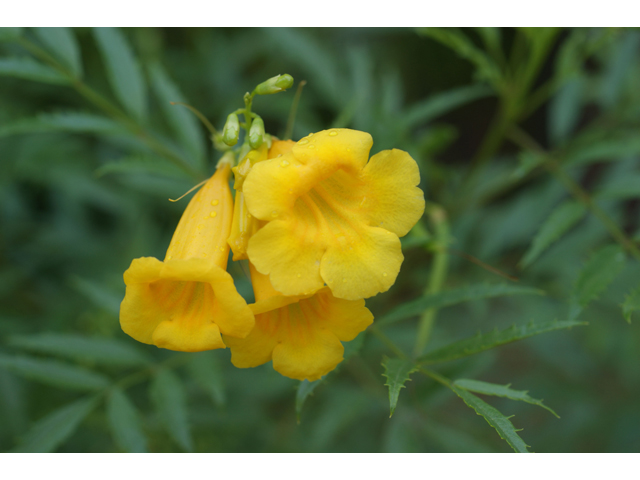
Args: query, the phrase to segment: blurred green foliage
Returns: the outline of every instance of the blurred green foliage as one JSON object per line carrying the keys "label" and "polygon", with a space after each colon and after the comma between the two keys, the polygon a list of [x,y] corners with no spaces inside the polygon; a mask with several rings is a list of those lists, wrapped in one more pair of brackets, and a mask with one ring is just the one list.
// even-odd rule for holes
{"label": "blurred green foliage", "polygon": [[[640,323],[636,318],[640,303],[640,139],[640,31],[620,29],[146,29],[4,29],[0,31],[0,440],[2,450],[30,451],[487,452],[531,449],[540,452],[640,451]],[[418,161],[429,206],[425,217],[403,241],[405,264],[394,288],[366,302],[378,321],[345,348],[345,362],[319,382],[301,383],[278,375],[269,365],[247,370],[234,369],[227,350],[184,355],[139,344],[121,332],[117,319],[124,293],[122,274],[134,257],[163,255],[186,202],[169,203],[211,172],[217,158],[205,129],[187,109],[169,102],[189,102],[221,129],[228,113],[240,106],[243,93],[276,74],[285,72],[305,81],[292,138],[331,127],[348,127],[372,133],[375,152],[392,147],[408,151]],[[284,135],[293,92],[256,99],[254,106],[271,134]],[[251,286],[241,267],[230,265],[239,291],[251,301]]]}

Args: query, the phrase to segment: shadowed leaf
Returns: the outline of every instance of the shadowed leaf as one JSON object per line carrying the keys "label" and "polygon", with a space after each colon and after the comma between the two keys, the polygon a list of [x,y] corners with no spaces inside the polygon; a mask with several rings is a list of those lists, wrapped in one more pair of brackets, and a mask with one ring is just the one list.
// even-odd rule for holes
{"label": "shadowed leaf", "polygon": [[117,445],[123,450],[127,452],[138,453],[143,453],[147,452],[147,441],[141,426],[140,418],[138,412],[133,404],[122,390],[118,388],[113,390],[107,399],[107,415],[112,434]]}

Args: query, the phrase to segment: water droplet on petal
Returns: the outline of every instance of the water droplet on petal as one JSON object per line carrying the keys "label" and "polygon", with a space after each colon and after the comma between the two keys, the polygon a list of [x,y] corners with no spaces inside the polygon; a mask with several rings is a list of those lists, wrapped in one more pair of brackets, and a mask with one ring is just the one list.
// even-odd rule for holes
{"label": "water droplet on petal", "polygon": [[170,256],[169,254],[167,257],[167,260],[171,260],[172,258],[171,254]]}
{"label": "water droplet on petal", "polygon": [[213,212],[210,212],[210,215],[212,218],[217,216],[217,213],[215,211],[211,211]]}
{"label": "water droplet on petal", "polygon": [[309,140],[305,138],[305,139],[300,140],[298,143],[300,145],[304,145],[309,143]]}
{"label": "water droplet on petal", "polygon": [[199,229],[205,228],[204,227],[204,225],[202,224],[200,224],[196,227]]}
{"label": "water droplet on petal", "polygon": [[224,252],[225,250],[225,248],[223,247],[219,247],[220,251]]}
{"label": "water droplet on petal", "polygon": [[297,278],[301,278],[301,274],[297,274]]}
{"label": "water droplet on petal", "polygon": [[217,200],[212,200],[211,203],[212,206],[217,206],[219,203],[219,201]]}
{"label": "water droplet on petal", "polygon": [[338,132],[334,130],[331,130],[328,135],[331,136],[337,136],[338,134]]}
{"label": "water droplet on petal", "polygon": [[284,168],[285,167],[289,165],[289,162],[285,160],[283,160],[280,162],[280,166]]}
{"label": "water droplet on petal", "polygon": [[383,273],[383,277],[387,277],[387,273]]}
{"label": "water droplet on petal", "polygon": [[205,257],[207,257],[207,253],[203,253],[203,257],[207,258]]}
{"label": "water droplet on petal", "polygon": [[315,147],[315,145],[311,144],[307,147],[310,149],[314,149]]}
{"label": "water droplet on petal", "polygon": [[343,278],[343,283],[347,283],[347,280]]}
{"label": "water droplet on petal", "polygon": [[278,212],[274,210],[273,212],[272,210],[272,217],[274,218],[278,217]]}

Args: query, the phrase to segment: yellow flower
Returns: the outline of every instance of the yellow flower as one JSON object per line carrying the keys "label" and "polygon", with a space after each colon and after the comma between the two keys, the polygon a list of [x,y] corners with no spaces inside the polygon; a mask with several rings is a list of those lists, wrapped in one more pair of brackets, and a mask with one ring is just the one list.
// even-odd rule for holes
{"label": "yellow flower", "polygon": [[243,368],[255,367],[273,359],[273,368],[283,375],[294,379],[314,381],[334,369],[343,359],[344,348],[341,342],[353,340],[357,335],[373,322],[373,317],[362,299],[353,301],[335,298],[327,287],[309,296],[285,297],[274,290],[267,277],[261,274],[250,264],[251,278],[257,303],[249,305],[256,316],[256,326],[245,339],[225,337],[225,341],[231,350],[232,356],[231,361],[236,367]]}
{"label": "yellow flower", "polygon": [[238,293],[231,277],[226,271],[229,249],[227,242],[231,226],[233,203],[229,186],[230,165],[223,161],[216,172],[191,200],[184,213],[173,236],[164,261],[149,257],[135,259],[124,275],[126,294],[121,306],[120,321],[123,331],[138,341],[172,350],[194,352],[225,347],[221,337],[221,332],[231,337],[246,337],[254,325],[254,316],[244,300]]}
{"label": "yellow flower", "polygon": [[280,156],[254,164],[244,181],[243,193],[249,213],[267,224],[250,237],[246,254],[260,273],[268,275],[274,288],[283,295],[292,296],[312,293],[327,285],[335,297],[351,300],[367,298],[389,289],[398,275],[403,258],[399,238],[407,234],[424,212],[424,196],[419,187],[419,170],[414,160],[405,152],[394,149],[380,152],[367,161],[372,142],[370,134],[347,129],[334,129],[309,135]]}

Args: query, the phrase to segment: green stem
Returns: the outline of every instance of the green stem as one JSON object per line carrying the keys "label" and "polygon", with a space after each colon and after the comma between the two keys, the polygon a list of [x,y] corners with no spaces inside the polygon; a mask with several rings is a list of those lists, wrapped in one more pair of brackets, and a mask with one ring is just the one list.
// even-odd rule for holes
{"label": "green stem", "polygon": [[419,367],[418,370],[419,371],[424,374],[432,378],[448,388],[452,388],[451,381],[445,377],[431,370],[427,369],[423,367]]}
{"label": "green stem", "polygon": [[407,359],[407,355],[385,334],[377,327],[374,325],[367,329],[377,337],[380,340],[392,351],[400,358]]}
{"label": "green stem", "polygon": [[307,84],[306,80],[302,80],[299,84],[294,97],[290,111],[284,136],[284,140],[290,140],[292,136],[298,105],[300,100],[303,87]]}
{"label": "green stem", "polygon": [[[425,212],[431,220],[434,230],[434,244],[430,247],[435,249],[429,280],[425,295],[432,295],[440,291],[444,282],[447,272],[449,260],[447,249],[450,237],[449,227],[446,213],[443,208],[435,204],[427,204]],[[418,325],[416,342],[414,348],[414,356],[417,357],[422,354],[430,338],[438,309],[433,308],[425,311],[422,315]]]}

